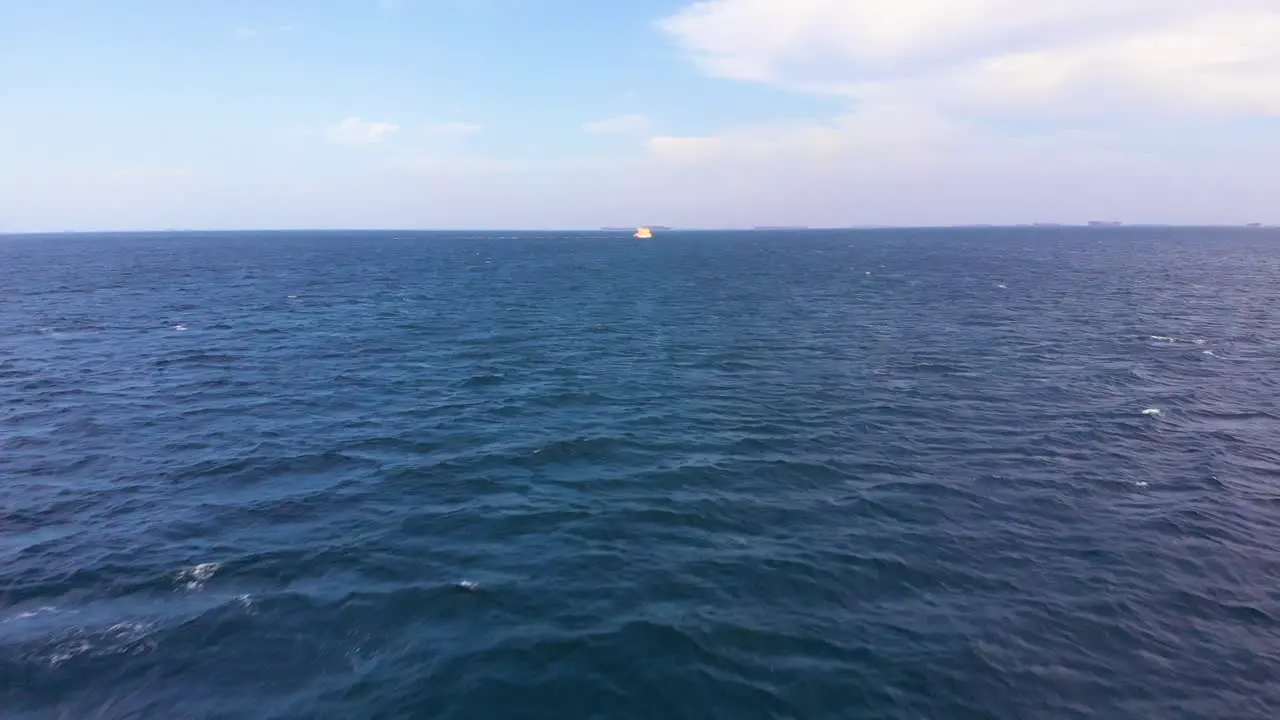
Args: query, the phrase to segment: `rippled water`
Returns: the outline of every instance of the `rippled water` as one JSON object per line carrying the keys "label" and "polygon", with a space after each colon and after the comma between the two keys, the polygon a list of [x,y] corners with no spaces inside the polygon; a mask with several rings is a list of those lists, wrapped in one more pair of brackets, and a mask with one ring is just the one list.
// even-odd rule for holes
{"label": "rippled water", "polygon": [[666,234],[648,242],[586,234],[187,234],[0,238],[0,703],[6,718],[1278,718],[1280,710],[1280,234],[1264,231],[1131,229]]}

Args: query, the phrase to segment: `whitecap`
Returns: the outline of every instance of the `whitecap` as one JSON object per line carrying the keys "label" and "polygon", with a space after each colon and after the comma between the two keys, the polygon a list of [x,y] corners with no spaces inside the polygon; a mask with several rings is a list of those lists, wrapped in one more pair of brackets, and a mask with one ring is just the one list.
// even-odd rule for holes
{"label": "whitecap", "polygon": [[60,647],[48,657],[48,662],[51,667],[56,667],[67,661],[92,649],[94,647],[86,640],[82,639]]}
{"label": "whitecap", "polygon": [[206,581],[213,577],[216,572],[222,567],[221,563],[203,563],[184,569],[177,574],[176,579],[183,584],[184,589],[191,591],[197,591],[203,588]]}
{"label": "whitecap", "polygon": [[468,591],[473,591],[477,589],[479,584],[474,581],[468,580],[463,580],[455,584],[457,588]]}
{"label": "whitecap", "polygon": [[24,611],[17,616],[18,619],[24,619],[37,616],[43,614],[55,612],[55,608],[48,606],[43,606],[31,611]]}
{"label": "whitecap", "polygon": [[114,639],[123,640],[132,640],[144,636],[152,627],[151,623],[135,622],[120,622],[109,627],[104,635]]}
{"label": "whitecap", "polygon": [[257,615],[256,604],[253,597],[248,594],[241,594],[234,598],[231,603],[240,608],[248,615]]}
{"label": "whitecap", "polygon": [[1166,336],[1154,335],[1150,335],[1150,339],[1163,342],[1167,342],[1172,343],[1177,342],[1175,338]]}
{"label": "whitecap", "polygon": [[177,324],[172,327],[176,331],[183,331],[187,330],[187,327],[183,324]]}
{"label": "whitecap", "polygon": [[148,636],[155,625],[145,622],[118,622],[104,629],[76,628],[49,643],[38,656],[42,655],[50,667],[56,667],[72,659],[82,655],[102,656],[127,654],[134,655],[147,653],[155,649],[157,643]]}
{"label": "whitecap", "polygon": [[56,613],[57,609],[51,606],[41,606],[31,610],[22,611],[10,618],[0,619],[0,625],[8,622],[28,619],[42,615]]}
{"label": "whitecap", "polygon": [[1142,414],[1146,416],[1158,416],[1162,415],[1162,411],[1159,409],[1153,408],[1143,409]]}

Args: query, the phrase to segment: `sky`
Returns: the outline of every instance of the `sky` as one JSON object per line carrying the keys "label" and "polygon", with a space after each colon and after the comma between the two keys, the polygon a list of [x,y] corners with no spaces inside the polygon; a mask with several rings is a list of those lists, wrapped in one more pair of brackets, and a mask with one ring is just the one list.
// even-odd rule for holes
{"label": "sky", "polygon": [[1187,224],[1280,222],[1280,2],[1269,0],[304,0],[0,0],[0,232],[194,228],[579,228],[657,224],[691,227],[999,224],[1101,220]]}

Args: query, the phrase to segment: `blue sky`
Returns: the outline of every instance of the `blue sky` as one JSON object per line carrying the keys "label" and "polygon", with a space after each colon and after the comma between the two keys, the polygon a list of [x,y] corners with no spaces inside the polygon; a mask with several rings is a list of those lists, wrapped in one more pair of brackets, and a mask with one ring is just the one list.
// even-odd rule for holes
{"label": "blue sky", "polygon": [[1280,222],[1273,189],[1280,186],[1280,8],[1267,0],[1047,0],[1034,4],[1009,0],[637,0],[623,3],[581,0],[0,0],[0,231],[185,227],[562,227],[650,223],[711,227],[759,224],[932,224],[1105,218],[1177,222]]}

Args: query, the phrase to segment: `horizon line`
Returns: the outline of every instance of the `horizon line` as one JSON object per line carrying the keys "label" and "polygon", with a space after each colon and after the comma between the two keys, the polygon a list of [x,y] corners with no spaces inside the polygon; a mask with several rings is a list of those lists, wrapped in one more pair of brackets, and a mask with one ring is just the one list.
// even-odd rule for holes
{"label": "horizon line", "polygon": [[[663,228],[656,234],[696,232],[756,232],[760,233],[900,230],[964,230],[1033,229],[1042,230],[1065,229],[1112,230],[1140,228],[1193,229],[1280,229],[1280,224],[1260,223],[1124,223],[1116,221],[1090,221],[1082,223],[1067,223],[1047,222],[1005,224],[995,223],[978,223],[923,225],[863,225],[829,226],[778,225],[754,226],[706,226],[688,227],[653,225],[635,227]],[[0,231],[0,237],[62,235],[165,234],[294,233],[500,233],[593,233],[618,234],[631,231],[617,227],[520,228],[516,227],[460,228],[353,227],[170,228],[43,230]]]}

